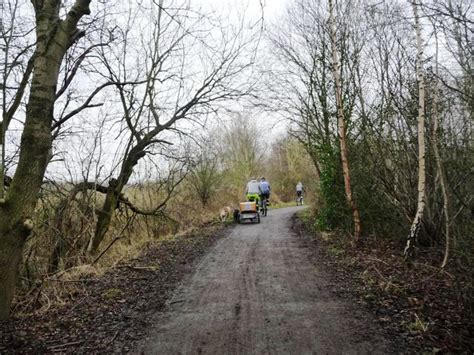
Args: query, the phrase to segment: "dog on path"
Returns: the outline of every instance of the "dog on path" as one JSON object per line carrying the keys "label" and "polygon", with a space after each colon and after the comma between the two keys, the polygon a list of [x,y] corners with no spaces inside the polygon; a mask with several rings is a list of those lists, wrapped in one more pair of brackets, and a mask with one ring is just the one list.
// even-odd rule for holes
{"label": "dog on path", "polygon": [[239,223],[240,221],[240,210],[238,209],[234,209],[233,214],[233,219],[234,223]]}
{"label": "dog on path", "polygon": [[231,207],[227,206],[225,206],[220,210],[219,214],[221,222],[224,222],[229,218],[232,211]]}

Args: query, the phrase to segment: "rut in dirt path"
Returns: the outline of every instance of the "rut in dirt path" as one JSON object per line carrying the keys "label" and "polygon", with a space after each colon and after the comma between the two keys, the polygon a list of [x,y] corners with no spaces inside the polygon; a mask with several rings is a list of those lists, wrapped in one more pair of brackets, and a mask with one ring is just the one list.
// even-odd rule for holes
{"label": "rut in dirt path", "polygon": [[207,353],[218,354],[293,354],[388,353],[393,352],[392,344],[374,331],[375,327],[371,322],[372,316],[366,313],[357,305],[333,297],[327,288],[330,279],[326,272],[311,261],[310,252],[304,245],[303,241],[291,231],[291,217],[300,208],[295,207],[268,211],[269,215],[259,224],[248,224],[236,226],[229,235],[221,240],[198,265],[194,273],[184,280],[169,303],[168,309],[156,317],[155,327],[151,330],[140,349],[145,354]]}

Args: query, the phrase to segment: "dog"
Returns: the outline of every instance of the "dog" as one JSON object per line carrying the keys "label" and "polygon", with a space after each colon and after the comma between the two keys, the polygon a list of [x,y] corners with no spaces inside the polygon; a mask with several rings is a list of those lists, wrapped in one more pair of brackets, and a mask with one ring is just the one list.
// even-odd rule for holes
{"label": "dog", "polygon": [[226,206],[220,210],[219,214],[221,222],[225,222],[230,216],[232,210],[231,207],[227,206]]}
{"label": "dog", "polygon": [[233,214],[233,219],[234,223],[239,223],[240,221],[240,210],[238,209],[234,209]]}

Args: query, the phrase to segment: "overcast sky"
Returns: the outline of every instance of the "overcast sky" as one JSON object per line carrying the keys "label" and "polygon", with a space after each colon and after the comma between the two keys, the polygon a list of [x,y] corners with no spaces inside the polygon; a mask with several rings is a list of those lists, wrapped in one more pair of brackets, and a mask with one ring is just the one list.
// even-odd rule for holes
{"label": "overcast sky", "polygon": [[239,12],[245,8],[247,15],[257,18],[261,17],[261,8],[264,7],[264,16],[266,20],[272,20],[279,15],[286,6],[285,4],[290,0],[218,0],[220,1],[212,0],[191,0],[191,4],[198,4],[206,8],[214,9],[218,11],[234,10],[229,13],[234,13]]}
{"label": "overcast sky", "polygon": [[[278,21],[278,18],[283,15],[287,7],[293,0],[199,0],[190,0],[192,7],[202,8],[205,12],[210,11],[223,16],[224,20],[229,22],[238,21],[243,14],[248,23],[257,23],[262,17],[262,6],[263,8],[263,16],[265,23],[265,28]],[[242,113],[245,115],[250,114],[252,119],[254,119],[258,127],[266,131],[266,139],[271,141],[285,133],[287,124],[286,121],[282,121],[282,117],[274,113],[269,113],[260,111],[250,105],[248,108],[244,108]],[[267,55],[265,46],[266,42],[262,40],[259,46],[259,53],[260,57],[256,60],[265,61],[264,57]]]}

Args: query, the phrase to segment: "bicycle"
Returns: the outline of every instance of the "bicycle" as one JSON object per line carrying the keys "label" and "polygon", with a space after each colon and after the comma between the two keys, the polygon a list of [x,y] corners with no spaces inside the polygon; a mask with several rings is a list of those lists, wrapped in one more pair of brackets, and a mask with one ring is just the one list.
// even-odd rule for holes
{"label": "bicycle", "polygon": [[268,208],[268,199],[264,196],[262,196],[261,199],[261,212],[262,216],[267,216]]}
{"label": "bicycle", "polygon": [[297,206],[300,205],[302,206],[303,204],[303,194],[298,194],[298,195],[296,199],[296,204]]}

